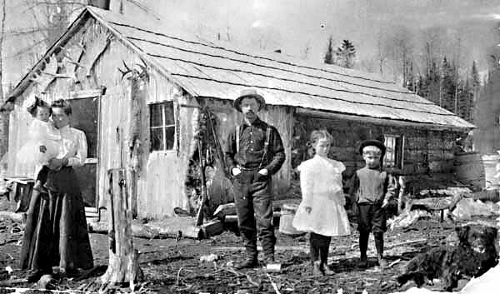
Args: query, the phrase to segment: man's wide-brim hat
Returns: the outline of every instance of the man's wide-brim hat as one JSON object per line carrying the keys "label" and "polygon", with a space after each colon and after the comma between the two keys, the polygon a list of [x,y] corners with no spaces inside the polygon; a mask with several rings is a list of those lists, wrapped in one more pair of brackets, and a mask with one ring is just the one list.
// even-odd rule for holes
{"label": "man's wide-brim hat", "polygon": [[245,89],[241,91],[240,95],[233,103],[233,107],[240,112],[241,112],[241,101],[245,98],[255,98],[259,103],[259,111],[265,104],[265,100],[263,96],[258,93],[256,89]]}
{"label": "man's wide-brim hat", "polygon": [[381,141],[375,140],[365,140],[360,143],[359,150],[360,155],[363,155],[363,149],[368,146],[374,146],[380,149],[382,157],[383,157],[386,151],[386,149],[385,145]]}

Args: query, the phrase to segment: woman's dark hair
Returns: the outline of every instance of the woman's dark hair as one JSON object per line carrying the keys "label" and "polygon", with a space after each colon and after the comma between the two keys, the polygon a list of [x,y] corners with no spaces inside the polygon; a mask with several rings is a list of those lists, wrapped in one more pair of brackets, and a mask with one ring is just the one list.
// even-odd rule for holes
{"label": "woman's dark hair", "polygon": [[40,97],[35,96],[35,102],[27,108],[27,111],[34,117],[36,117],[38,107],[46,108],[48,109],[50,114],[52,113],[51,106],[46,102],[39,98]]}
{"label": "woman's dark hair", "polygon": [[69,101],[68,101],[64,99],[58,99],[60,100],[56,100],[51,104],[51,108],[62,108],[67,116],[72,114],[72,109],[70,104]]}

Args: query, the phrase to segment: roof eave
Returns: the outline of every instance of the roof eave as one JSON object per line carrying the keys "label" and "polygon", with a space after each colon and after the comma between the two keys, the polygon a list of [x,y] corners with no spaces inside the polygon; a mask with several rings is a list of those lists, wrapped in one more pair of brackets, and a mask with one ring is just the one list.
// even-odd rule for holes
{"label": "roof eave", "polygon": [[306,115],[322,117],[329,118],[338,118],[348,120],[365,122],[384,125],[398,125],[404,127],[415,127],[424,129],[437,130],[441,131],[445,130],[454,131],[458,131],[462,132],[469,131],[477,127],[472,124],[468,123],[468,126],[447,125],[428,123],[406,120],[401,120],[389,118],[381,118],[369,116],[356,115],[337,112],[305,108],[297,108],[296,113],[300,115]]}

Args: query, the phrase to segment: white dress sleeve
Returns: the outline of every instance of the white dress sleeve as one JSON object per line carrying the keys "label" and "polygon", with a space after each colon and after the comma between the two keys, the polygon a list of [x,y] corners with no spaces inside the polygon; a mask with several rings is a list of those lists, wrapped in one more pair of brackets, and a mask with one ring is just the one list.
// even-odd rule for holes
{"label": "white dress sleeve", "polygon": [[34,120],[30,123],[28,131],[29,140],[41,140],[44,138],[45,134],[46,131],[42,122],[36,119],[32,119]]}
{"label": "white dress sleeve", "polygon": [[346,169],[345,165],[341,162],[337,161],[333,161],[335,162],[334,169],[336,173],[335,179],[334,188],[337,192],[335,194],[337,203],[343,206],[345,205],[345,199],[343,191],[342,172]]}
{"label": "white dress sleeve", "polygon": [[309,161],[307,161],[300,164],[297,169],[300,171],[300,184],[301,188],[302,200],[303,205],[311,207],[312,205],[314,186],[314,180],[313,169]]}
{"label": "white dress sleeve", "polygon": [[339,170],[340,174],[341,173],[346,170],[346,169],[345,165],[341,162],[337,161],[338,166]]}

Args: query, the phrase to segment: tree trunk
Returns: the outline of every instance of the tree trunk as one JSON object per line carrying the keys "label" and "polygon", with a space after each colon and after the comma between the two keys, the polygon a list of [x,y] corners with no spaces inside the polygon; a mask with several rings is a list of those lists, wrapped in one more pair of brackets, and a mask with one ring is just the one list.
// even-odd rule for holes
{"label": "tree trunk", "polygon": [[109,256],[109,263],[106,273],[100,278],[103,284],[111,283],[113,284],[130,283],[131,289],[135,283],[142,279],[142,273],[138,263],[139,253],[134,249],[131,225],[132,219],[132,213],[128,196],[126,184],[126,173],[124,169],[112,169],[108,171],[110,188],[111,214],[109,219],[110,225],[110,236],[111,240]]}
{"label": "tree trunk", "polygon": [[[130,115],[130,119],[127,137],[127,153],[128,162],[127,165],[127,172],[126,177],[129,179],[128,184],[128,193],[133,217],[137,217],[137,181],[141,171],[142,143],[142,115],[143,101],[147,101],[147,90],[145,81],[140,78],[141,73],[134,72],[134,74],[131,80]],[[141,74],[147,75],[145,72]]]}
{"label": "tree trunk", "polygon": [[[5,103],[3,88],[3,44],[5,32],[6,5],[6,0],[3,0],[2,3],[1,20],[0,43],[0,102],[1,104]],[[7,153],[8,145],[9,117],[8,113],[0,115],[0,157]]]}

